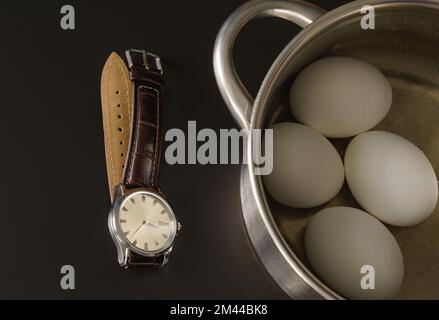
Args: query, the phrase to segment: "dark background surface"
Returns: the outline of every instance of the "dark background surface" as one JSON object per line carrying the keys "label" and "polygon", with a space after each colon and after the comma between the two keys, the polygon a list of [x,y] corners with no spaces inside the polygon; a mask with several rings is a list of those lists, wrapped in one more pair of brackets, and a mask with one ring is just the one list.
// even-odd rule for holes
{"label": "dark background surface", "polygon": [[[161,56],[165,70],[166,84],[164,122],[165,127],[187,129],[187,120],[196,120],[198,129],[209,127],[215,129],[236,127],[218,92],[212,69],[212,51],[215,38],[222,23],[243,1],[232,0],[210,1],[48,1],[0,2],[0,21],[2,73],[1,88],[3,152],[1,156],[2,180],[1,190],[3,202],[0,240],[3,245],[0,268],[0,298],[88,298],[285,299],[286,295],[276,285],[258,261],[249,242],[241,216],[239,194],[239,166],[162,165],[160,182],[184,227],[176,243],[170,264],[161,270],[136,269],[122,270],[117,263],[116,251],[107,229],[107,215],[110,202],[107,186],[99,89],[102,66],[112,50],[122,54],[126,48],[144,48]],[[251,24],[242,31],[235,49],[237,69],[253,96],[274,58],[300,29],[288,22],[272,19],[264,19]],[[64,31],[59,27],[60,9],[63,4],[72,4],[76,11],[76,30]],[[64,291],[60,288],[60,267],[67,264],[74,265],[76,272],[76,290]],[[349,1],[313,1],[327,10]]]}

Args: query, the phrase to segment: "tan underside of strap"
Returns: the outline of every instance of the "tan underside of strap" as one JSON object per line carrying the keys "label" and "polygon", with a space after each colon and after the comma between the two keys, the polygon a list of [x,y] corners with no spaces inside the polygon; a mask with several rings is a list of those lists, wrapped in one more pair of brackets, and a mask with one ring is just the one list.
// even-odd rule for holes
{"label": "tan underside of strap", "polygon": [[104,66],[101,79],[101,96],[106,160],[108,181],[111,200],[112,202],[114,189],[121,181],[127,153],[130,135],[131,111],[132,96],[131,83],[128,69],[121,57],[113,52],[107,60]]}

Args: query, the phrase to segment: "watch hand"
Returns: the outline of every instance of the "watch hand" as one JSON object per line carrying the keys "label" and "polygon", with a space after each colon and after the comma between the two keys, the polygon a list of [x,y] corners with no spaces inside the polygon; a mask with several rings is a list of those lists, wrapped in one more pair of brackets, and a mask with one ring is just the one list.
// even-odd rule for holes
{"label": "watch hand", "polygon": [[132,238],[145,226],[146,222],[144,221],[143,221],[141,226],[137,228],[135,232],[132,234],[131,238]]}
{"label": "watch hand", "polygon": [[147,224],[147,225],[152,227],[157,228],[158,226],[158,225],[150,223],[149,221]]}

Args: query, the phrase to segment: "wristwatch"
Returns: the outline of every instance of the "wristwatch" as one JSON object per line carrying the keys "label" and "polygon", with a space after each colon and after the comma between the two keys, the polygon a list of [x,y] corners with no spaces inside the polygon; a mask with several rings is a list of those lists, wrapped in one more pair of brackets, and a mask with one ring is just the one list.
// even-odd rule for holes
{"label": "wristwatch", "polygon": [[129,80],[127,69],[121,58],[114,53],[109,58],[104,67],[101,82],[101,90],[108,178],[110,187],[115,189],[112,195],[112,204],[108,218],[109,230],[117,249],[119,264],[124,267],[141,266],[162,267],[167,263],[177,234],[181,227],[168,200],[157,184],[157,179],[161,154],[161,140],[160,111],[162,104],[163,74],[159,56],[140,50],[128,50],[126,54],[129,70]]}

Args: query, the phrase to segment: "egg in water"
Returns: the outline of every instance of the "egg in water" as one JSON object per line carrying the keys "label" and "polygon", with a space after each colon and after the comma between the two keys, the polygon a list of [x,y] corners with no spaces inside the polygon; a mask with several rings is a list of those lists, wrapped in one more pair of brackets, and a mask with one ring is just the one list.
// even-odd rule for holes
{"label": "egg in water", "polygon": [[385,117],[389,110],[392,102],[392,88],[386,77],[374,66],[365,62],[349,57],[328,57],[313,62],[300,72],[292,85],[290,93],[290,104],[292,112],[298,121],[315,129],[327,137],[340,138],[353,136],[371,129],[375,126]]}
{"label": "egg in water", "polygon": [[438,184],[435,172],[430,162],[422,151],[412,143],[404,138],[392,133],[381,131],[370,131],[355,137],[348,146],[344,159],[347,182],[354,197],[362,208],[382,221],[395,226],[410,226],[420,223],[429,217],[435,208],[438,198]]}
{"label": "egg in water", "polygon": [[273,169],[271,174],[263,176],[264,185],[269,194],[277,201],[284,205],[296,208],[308,208],[317,206],[329,201],[338,193],[344,183],[344,169],[341,158],[332,144],[322,135],[312,128],[296,123],[285,122],[276,124],[272,127],[273,131]]}
{"label": "egg in water", "polygon": [[369,214],[359,209],[348,207],[332,207],[320,211],[312,218],[307,227],[305,235],[305,248],[308,259],[312,267],[324,282],[340,294],[349,299],[389,299],[394,298],[401,286],[404,272],[403,257],[398,244],[388,229],[378,220]]}

